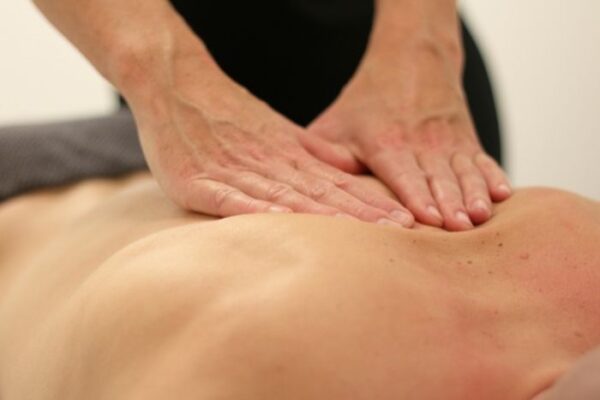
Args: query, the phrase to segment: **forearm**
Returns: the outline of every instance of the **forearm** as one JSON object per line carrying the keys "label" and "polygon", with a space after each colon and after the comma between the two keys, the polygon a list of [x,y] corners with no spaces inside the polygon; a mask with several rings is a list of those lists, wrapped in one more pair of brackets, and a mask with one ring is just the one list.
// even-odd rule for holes
{"label": "forearm", "polygon": [[190,79],[191,70],[196,81],[219,72],[205,47],[166,0],[33,0],[44,14],[89,60],[103,76],[109,80],[129,101],[156,96],[169,91],[171,87],[180,85],[179,79]]}
{"label": "forearm", "polygon": [[450,57],[456,64],[458,70],[462,70],[463,56],[462,42],[456,0],[376,0],[376,14],[368,52],[377,54],[393,52],[402,49],[423,49],[429,52],[434,52],[444,57]]}

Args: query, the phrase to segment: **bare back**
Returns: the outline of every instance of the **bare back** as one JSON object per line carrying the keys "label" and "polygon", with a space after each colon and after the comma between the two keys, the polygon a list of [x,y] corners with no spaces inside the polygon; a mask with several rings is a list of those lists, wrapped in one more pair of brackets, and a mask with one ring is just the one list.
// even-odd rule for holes
{"label": "bare back", "polygon": [[[0,398],[129,398],[122,393],[135,393],[144,398],[213,398],[360,399],[435,398],[462,399],[527,399],[549,384],[584,353],[600,343],[600,254],[596,246],[600,233],[600,205],[577,196],[548,189],[524,189],[496,208],[492,221],[470,232],[449,233],[429,228],[403,230],[346,220],[306,215],[249,215],[219,220],[186,213],[169,204],[149,177],[142,175],[118,182],[94,181],[60,191],[19,198],[0,206],[0,373]],[[37,390],[30,382],[41,382]]]}

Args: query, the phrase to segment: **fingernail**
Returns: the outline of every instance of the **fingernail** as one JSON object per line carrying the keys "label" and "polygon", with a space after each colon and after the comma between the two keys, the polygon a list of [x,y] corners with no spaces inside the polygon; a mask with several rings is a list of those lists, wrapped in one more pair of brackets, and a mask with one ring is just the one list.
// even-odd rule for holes
{"label": "fingernail", "polygon": [[403,226],[399,224],[399,223],[389,219],[385,218],[382,218],[377,221],[377,224],[391,226],[393,226],[397,228],[399,227],[403,227]]}
{"label": "fingernail", "polygon": [[491,210],[490,209],[488,205],[485,201],[481,199],[478,199],[472,203],[472,208],[475,209],[481,210],[487,213]]}
{"label": "fingernail", "polygon": [[285,207],[277,206],[272,206],[270,207],[269,207],[268,211],[274,213],[291,213],[294,212],[290,209]]}
{"label": "fingernail", "polygon": [[462,211],[458,211],[455,215],[457,219],[467,225],[472,227],[473,226],[471,221],[467,214],[466,213]]}
{"label": "fingernail", "polygon": [[427,212],[432,216],[438,220],[443,220],[443,217],[439,211],[435,206],[429,205],[427,208]]}
{"label": "fingernail", "polygon": [[499,191],[506,195],[510,195],[512,191],[510,187],[509,186],[505,184],[502,184],[498,186],[497,189]]}
{"label": "fingernail", "polygon": [[411,215],[404,211],[400,210],[395,210],[390,213],[390,216],[395,220],[399,222],[404,226],[408,227],[413,225],[414,223],[414,219]]}

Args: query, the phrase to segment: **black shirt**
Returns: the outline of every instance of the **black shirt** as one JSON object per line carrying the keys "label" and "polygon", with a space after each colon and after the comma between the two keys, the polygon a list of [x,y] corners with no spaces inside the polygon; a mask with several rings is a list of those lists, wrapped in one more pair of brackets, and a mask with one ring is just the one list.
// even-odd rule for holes
{"label": "black shirt", "polygon": [[[300,125],[308,124],[333,101],[353,74],[366,48],[371,29],[374,12],[374,0],[172,0],[173,5],[204,42],[217,62],[228,75],[283,114]],[[466,60],[464,76],[464,86],[475,123],[483,145],[490,155],[500,161],[501,155],[498,120],[491,86],[483,60],[473,39],[463,23],[462,29]]]}
{"label": "black shirt", "polygon": [[366,47],[373,16],[373,2],[369,0],[209,0],[200,1],[176,0],[172,3],[192,28],[202,39],[217,62],[226,73],[253,93],[296,122],[306,124],[335,99],[342,87],[351,77]]}

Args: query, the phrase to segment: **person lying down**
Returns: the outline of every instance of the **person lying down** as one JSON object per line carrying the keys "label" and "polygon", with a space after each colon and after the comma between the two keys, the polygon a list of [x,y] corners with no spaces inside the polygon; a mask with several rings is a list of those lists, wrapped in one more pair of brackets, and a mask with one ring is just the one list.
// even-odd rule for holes
{"label": "person lying down", "polygon": [[[134,399],[321,400],[474,399],[591,399],[600,394],[590,371],[598,371],[600,353],[591,351],[600,344],[600,203],[558,190],[536,188],[518,190],[510,200],[495,206],[493,219],[473,230],[457,234],[422,226],[409,230],[340,218],[297,214],[254,214],[221,219],[183,212],[165,198],[149,173],[138,173],[117,179],[89,179],[74,185],[33,192],[0,203],[0,399]],[[378,181],[365,176],[375,190],[386,191]]]}

